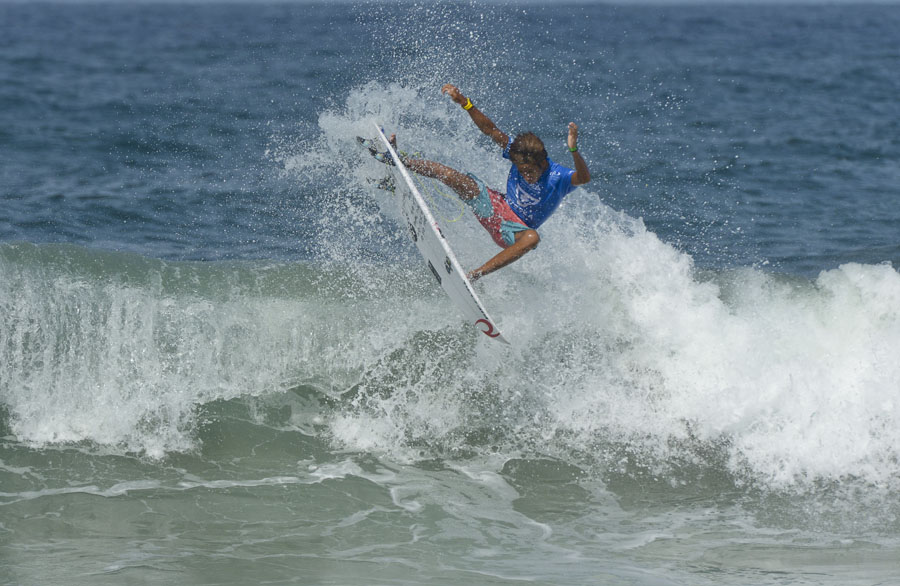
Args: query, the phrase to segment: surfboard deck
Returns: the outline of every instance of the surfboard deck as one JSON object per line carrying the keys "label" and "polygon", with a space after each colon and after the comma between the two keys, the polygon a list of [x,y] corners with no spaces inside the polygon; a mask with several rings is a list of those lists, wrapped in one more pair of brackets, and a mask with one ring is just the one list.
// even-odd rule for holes
{"label": "surfboard deck", "polygon": [[409,171],[403,164],[379,125],[375,124],[378,136],[393,159],[395,170],[402,176],[402,181],[395,181],[395,191],[411,237],[431,272],[440,285],[463,315],[466,320],[491,339],[504,343],[509,344],[487,312],[457,259],[428,206],[412,179]]}

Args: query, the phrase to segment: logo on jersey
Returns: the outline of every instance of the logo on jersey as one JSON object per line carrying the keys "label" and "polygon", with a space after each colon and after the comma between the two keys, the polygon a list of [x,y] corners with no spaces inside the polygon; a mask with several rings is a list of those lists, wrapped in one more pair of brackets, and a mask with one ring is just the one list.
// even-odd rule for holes
{"label": "logo on jersey", "polygon": [[536,185],[536,194],[531,193],[523,182],[517,183],[516,196],[519,204],[526,207],[537,205],[541,202],[540,195],[540,187]]}

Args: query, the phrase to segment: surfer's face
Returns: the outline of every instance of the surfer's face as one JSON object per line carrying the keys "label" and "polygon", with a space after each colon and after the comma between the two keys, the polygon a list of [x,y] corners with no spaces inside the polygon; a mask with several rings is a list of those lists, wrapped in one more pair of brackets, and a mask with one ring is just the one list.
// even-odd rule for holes
{"label": "surfer's face", "polygon": [[536,183],[545,170],[549,167],[546,150],[542,141],[533,133],[527,132],[516,136],[509,148],[509,158],[516,166],[521,176],[529,183]]}
{"label": "surfer's face", "polygon": [[525,162],[527,161],[514,162],[521,176],[529,183],[536,183],[549,165],[545,158],[540,164],[531,161]]}

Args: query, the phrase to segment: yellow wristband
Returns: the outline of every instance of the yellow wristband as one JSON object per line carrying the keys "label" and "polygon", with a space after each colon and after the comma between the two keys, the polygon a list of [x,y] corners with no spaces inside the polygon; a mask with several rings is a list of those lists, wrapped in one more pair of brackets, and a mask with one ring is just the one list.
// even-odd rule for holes
{"label": "yellow wristband", "polygon": [[473,107],[473,105],[469,98],[467,98],[467,102],[463,107],[463,109],[468,111],[469,110]]}

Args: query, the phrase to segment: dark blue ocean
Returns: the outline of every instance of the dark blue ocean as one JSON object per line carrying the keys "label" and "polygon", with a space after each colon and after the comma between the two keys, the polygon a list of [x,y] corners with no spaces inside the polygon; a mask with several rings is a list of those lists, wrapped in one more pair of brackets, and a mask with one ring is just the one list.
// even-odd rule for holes
{"label": "dark blue ocean", "polygon": [[[662,4],[371,1],[258,3],[0,2],[0,585],[218,584],[888,585],[900,572],[900,4]],[[439,88],[453,82],[509,135],[531,130],[543,137],[551,158],[567,165],[566,125],[573,120],[594,181],[573,193],[542,229],[539,249],[477,284],[478,293],[512,344],[502,348],[465,324],[419,259],[391,193],[376,188],[387,171],[355,141],[380,127],[398,134],[403,149],[439,160],[503,188],[509,164]],[[464,267],[474,269],[497,251],[487,234],[448,191],[423,180],[420,185]]]}

